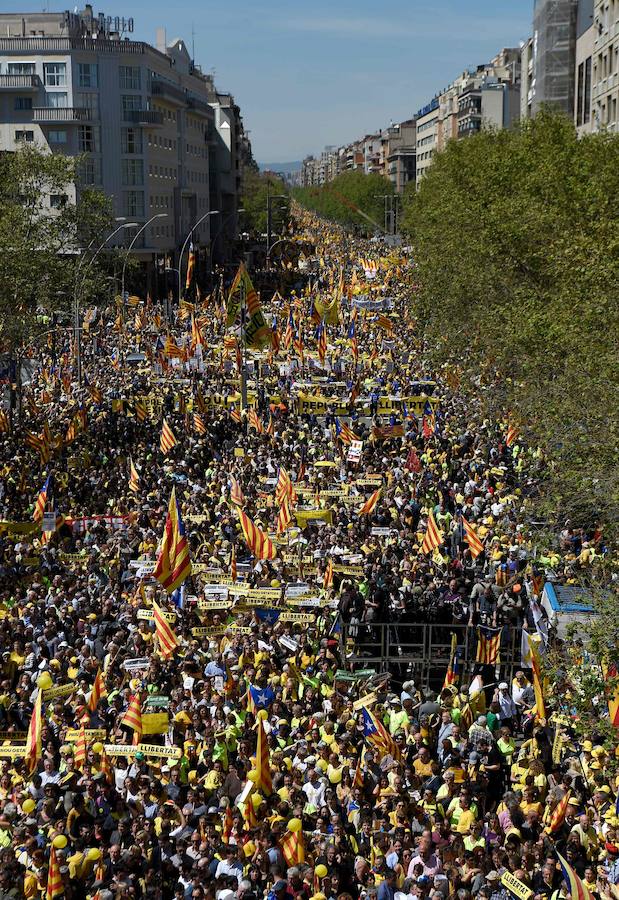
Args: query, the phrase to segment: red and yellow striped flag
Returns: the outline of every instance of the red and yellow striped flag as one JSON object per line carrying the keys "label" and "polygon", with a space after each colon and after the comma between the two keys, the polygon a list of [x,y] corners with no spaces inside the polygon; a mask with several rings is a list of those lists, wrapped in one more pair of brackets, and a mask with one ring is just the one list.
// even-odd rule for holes
{"label": "red and yellow striped flag", "polygon": [[240,424],[242,420],[241,415],[233,404],[230,409],[230,416],[232,420]]}
{"label": "red and yellow striped flag", "polygon": [[139,694],[135,694],[131,697],[129,705],[121,720],[121,725],[125,725],[129,727],[133,730],[133,745],[139,744],[143,732],[141,708],[142,704]]}
{"label": "red and yellow striped flag", "polygon": [[8,433],[10,429],[10,424],[8,416],[4,409],[0,409],[0,433]]}
{"label": "red and yellow striped flag", "polygon": [[256,558],[273,560],[276,556],[276,549],[266,533],[256,526],[252,520],[240,509],[238,509],[239,518],[244,538],[248,547]]}
{"label": "red and yellow striped flag", "polygon": [[45,900],[51,900],[64,894],[64,887],[60,870],[60,866],[56,854],[56,849],[52,843],[49,860],[45,896]]}
{"label": "red and yellow striped flag", "polygon": [[136,401],[134,407],[136,418],[138,422],[142,423],[146,420],[147,416],[147,411],[145,403],[142,401]]}
{"label": "red and yellow striped flag", "polygon": [[88,702],[88,707],[92,713],[96,710],[100,699],[107,693],[102,671],[98,668]]}
{"label": "red and yellow striped flag", "polygon": [[262,719],[258,717],[257,728],[256,771],[255,787],[260,790],[266,797],[272,793],[272,777],[269,764],[269,749]]}
{"label": "red and yellow striped flag", "polygon": [[551,835],[560,829],[566,817],[568,807],[570,803],[571,795],[571,791],[567,790],[563,797],[558,802],[548,817],[548,823],[544,829],[546,833]]}
{"label": "red and yellow striped flag", "polygon": [[193,412],[193,422],[194,430],[199,434],[203,435],[207,433],[207,429],[206,424],[201,414],[197,412]]}
{"label": "red and yellow striped flag", "polygon": [[352,788],[364,788],[364,777],[362,769],[362,754],[360,753],[355,770],[352,783]]}
{"label": "red and yellow striped flag", "polygon": [[131,458],[130,460],[130,474],[129,483],[128,487],[131,492],[136,493],[139,491],[139,475],[137,470]]}
{"label": "red and yellow striped flag", "polygon": [[475,558],[483,552],[484,546],[478,535],[476,530],[472,524],[468,522],[466,518],[462,515],[462,522],[464,533],[464,540],[469,546],[472,557]]}
{"label": "red and yellow striped flag", "polygon": [[283,837],[281,841],[281,850],[285,860],[287,867],[293,867],[305,863],[305,854],[304,837],[302,831],[298,832],[292,832],[288,831]]}
{"label": "red and yellow striped flag", "polygon": [[328,560],[326,568],[323,579],[323,588],[326,590],[330,589],[333,585],[333,578],[334,574],[333,561],[331,557]]}
{"label": "red and yellow striped flag", "polygon": [[264,431],[263,425],[254,408],[250,408],[248,415],[248,421],[249,425],[255,429],[258,434],[262,434]]}
{"label": "red and yellow striped flag", "polygon": [[232,545],[230,553],[230,559],[229,566],[230,576],[233,582],[236,583],[237,577],[237,570],[236,549],[234,545]]}
{"label": "red and yellow striped flag", "polygon": [[434,517],[433,511],[431,510],[428,517],[426,529],[421,548],[421,553],[431,553],[436,549],[441,546],[444,540],[443,533],[439,530]]}
{"label": "red and yellow striped flag", "polygon": [[170,498],[162,543],[153,575],[162,585],[169,594],[173,593],[191,573],[191,565],[188,542],[184,525],[175,493],[175,488],[173,488]]}
{"label": "red and yellow striped flag", "polygon": [[278,504],[281,504],[286,498],[290,499],[293,491],[292,482],[285,468],[282,465],[279,470],[277,483],[275,489],[275,499]]}
{"label": "red and yellow striped flag", "polygon": [[[226,808],[222,832],[222,843],[227,844],[230,842],[230,838],[232,834],[233,824],[232,808],[229,804]],[[250,797],[248,802],[252,802]]]}
{"label": "red and yellow striped flag", "polygon": [[43,521],[44,513],[51,482],[51,475],[47,477],[47,478],[37,497],[33,513],[33,522],[40,523]]}
{"label": "red and yellow striped flag", "polygon": [[382,488],[378,488],[365,502],[358,511],[358,516],[367,515],[371,515],[377,505],[382,493]]}
{"label": "red and yellow striped flag", "polygon": [[233,504],[239,507],[243,506],[245,502],[245,498],[239,483],[235,477],[231,475],[230,477],[231,487],[231,495],[230,499]]}
{"label": "red and yellow striped flag", "polygon": [[511,447],[515,443],[519,436],[519,431],[517,427],[513,424],[509,424],[507,430],[505,441],[507,447]]}
{"label": "red and yellow striped flag", "polygon": [[36,698],[29,725],[26,743],[26,753],[25,758],[30,772],[34,771],[41,756],[42,750],[41,742],[42,726],[42,692],[39,688]]}
{"label": "red and yellow striped flag", "polygon": [[74,764],[77,768],[82,769],[86,761],[87,749],[87,743],[84,724],[79,728],[74,754]]}
{"label": "red and yellow striped flag", "polygon": [[288,498],[285,498],[280,507],[279,514],[278,514],[276,530],[277,535],[284,534],[292,521],[292,517]]}
{"label": "red and yellow striped flag", "polygon": [[160,438],[160,449],[163,455],[167,455],[176,445],[177,441],[172,430],[164,417],[162,426],[162,430]]}
{"label": "red and yellow striped flag", "polygon": [[156,631],[156,635],[159,645],[159,649],[164,658],[172,657],[180,642],[166,619],[163,611],[156,602],[153,602],[153,608]]}
{"label": "red and yellow striped flag", "polygon": [[594,900],[594,895],[589,889],[573,868],[557,850],[557,855],[564,877],[565,882],[568,886],[571,900]]}

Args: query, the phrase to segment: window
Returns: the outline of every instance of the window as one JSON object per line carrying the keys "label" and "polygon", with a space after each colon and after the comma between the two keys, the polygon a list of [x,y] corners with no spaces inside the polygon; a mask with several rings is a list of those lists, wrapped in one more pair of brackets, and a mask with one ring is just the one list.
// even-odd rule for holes
{"label": "window", "polygon": [[577,126],[581,126],[583,123],[583,112],[584,90],[584,63],[580,63],[578,67],[577,82],[577,118],[576,122]]}
{"label": "window", "polygon": [[143,150],[142,139],[142,131],[138,128],[121,128],[121,148],[123,154],[142,154]]}
{"label": "window", "polygon": [[101,162],[98,158],[89,157],[84,159],[81,166],[81,174],[83,183],[89,185],[101,184]]}
{"label": "window", "polygon": [[45,63],[43,67],[44,69],[44,82],[46,86],[54,86],[52,87],[66,86],[66,63]]}
{"label": "window", "polygon": [[66,92],[52,92],[47,94],[46,95],[46,106],[49,108],[67,108],[67,98],[68,96]]}
{"label": "window", "polygon": [[99,135],[98,128],[88,125],[83,125],[78,127],[78,147],[80,152],[99,152]]}
{"label": "window", "polygon": [[129,66],[119,66],[119,74],[120,88],[123,89],[140,90],[141,86],[141,72],[139,67]]}
{"label": "window", "polygon": [[143,185],[143,161],[140,159],[123,159],[121,162],[122,178],[122,182],[124,186]]}
{"label": "window", "polygon": [[34,132],[31,130],[16,130],[15,133],[15,142],[34,142]]}
{"label": "window", "polygon": [[126,201],[125,200],[126,215],[133,217],[143,217],[144,213],[144,195],[143,191],[127,191],[125,195]]}
{"label": "window", "polygon": [[7,74],[24,75],[35,75],[35,62],[8,62]]}
{"label": "window", "polygon": [[50,208],[55,209],[61,209],[65,207],[68,201],[68,198],[66,194],[50,194]]}
{"label": "window", "polygon": [[588,57],[585,62],[584,89],[584,100],[583,121],[585,124],[589,122],[591,117],[591,81],[592,57]]}
{"label": "window", "polygon": [[98,85],[98,68],[97,64],[87,63],[78,63],[78,86],[82,88],[96,88]]}
{"label": "window", "polygon": [[76,106],[80,108],[89,109],[91,112],[91,119],[99,119],[99,98],[97,93],[75,93]]}
{"label": "window", "polygon": [[17,96],[19,97],[15,97],[14,104],[14,110],[30,110],[33,108],[32,97],[21,97]]}
{"label": "window", "polygon": [[121,95],[121,101],[123,117],[126,118],[130,112],[142,110],[142,98],[138,95]]}
{"label": "window", "polygon": [[47,135],[48,143],[53,143],[58,144],[67,142],[67,132],[64,130],[50,130]]}

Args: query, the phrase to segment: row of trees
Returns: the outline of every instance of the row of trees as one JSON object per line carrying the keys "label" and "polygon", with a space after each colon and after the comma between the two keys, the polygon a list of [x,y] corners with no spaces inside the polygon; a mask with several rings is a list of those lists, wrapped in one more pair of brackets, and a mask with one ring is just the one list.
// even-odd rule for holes
{"label": "row of trees", "polygon": [[[114,227],[111,204],[101,192],[82,190],[77,203],[69,201],[79,162],[60,155],[51,155],[26,146],[17,152],[0,155],[0,352],[11,356],[41,330],[39,321],[42,315],[70,310],[75,293],[77,268],[81,257],[80,249],[105,237]],[[84,299],[89,301],[109,294],[106,260],[102,257],[99,265],[82,268],[78,286]],[[50,195],[53,199],[53,209],[46,203]]]}
{"label": "row of trees", "polygon": [[619,524],[619,383],[618,378],[619,286],[619,136],[599,134],[578,138],[570,120],[545,112],[515,130],[483,133],[465,141],[449,143],[418,187],[408,194],[402,228],[413,247],[419,280],[419,314],[438,362],[458,362],[476,392],[481,384],[489,415],[510,410],[526,435],[544,449],[548,461],[547,512],[551,523],[567,518],[587,526],[598,520],[615,533]]}
{"label": "row of trees", "polygon": [[[243,189],[241,207],[244,211],[240,217],[240,231],[246,231],[255,236],[259,236],[267,233],[267,208],[269,196],[279,199],[271,201],[272,219],[272,227],[273,233],[281,233],[288,223],[290,214],[289,192],[286,184],[274,174],[269,172],[261,172],[256,168],[246,168],[243,175]],[[286,195],[286,200],[281,199],[282,195]]]}
{"label": "row of trees", "polygon": [[354,227],[370,234],[383,231],[384,213],[384,196],[395,192],[392,183],[386,178],[377,174],[366,175],[362,172],[355,170],[343,173],[331,182],[321,186],[299,188],[294,191],[295,198],[302,206],[315,212],[319,215],[347,227]]}

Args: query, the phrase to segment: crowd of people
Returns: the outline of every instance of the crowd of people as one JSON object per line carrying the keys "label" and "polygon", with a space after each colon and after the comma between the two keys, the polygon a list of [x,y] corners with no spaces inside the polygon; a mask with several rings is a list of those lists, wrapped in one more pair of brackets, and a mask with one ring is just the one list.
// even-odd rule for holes
{"label": "crowd of people", "polygon": [[[605,552],[600,530],[583,533],[566,524],[556,547],[534,559],[528,524],[543,454],[523,440],[514,422],[488,419],[481,400],[461,395],[457,368],[430,369],[414,314],[415,270],[410,259],[299,214],[298,234],[316,248],[294,293],[261,301],[271,334],[267,347],[247,348],[225,293],[181,302],[168,322],[156,304],[131,298],[86,317],[78,369],[72,342],[63,337],[43,353],[18,415],[0,436],[2,454],[0,548],[0,898],[235,900],[448,900],[570,897],[576,888],[599,898],[614,897],[619,879],[619,827],[612,756],[602,744],[554,740],[565,724],[562,698],[549,696],[541,710],[530,657],[508,671],[499,652],[525,629],[543,649],[553,634],[539,601],[545,577],[567,584]],[[388,658],[375,670],[364,669],[359,647],[374,646],[384,623],[403,644],[425,622],[442,627],[444,647],[420,681]],[[168,592],[156,575],[167,535],[168,556],[185,539],[192,571]]]}

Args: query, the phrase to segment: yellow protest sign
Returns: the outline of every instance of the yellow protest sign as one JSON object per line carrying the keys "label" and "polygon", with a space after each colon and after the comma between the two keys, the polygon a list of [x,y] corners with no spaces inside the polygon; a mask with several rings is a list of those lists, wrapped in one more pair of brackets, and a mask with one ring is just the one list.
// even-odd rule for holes
{"label": "yellow protest sign", "polygon": [[[105,729],[85,729],[85,736],[87,741],[98,741],[105,740],[106,736],[106,732]],[[78,740],[81,729],[69,729],[65,735],[64,740],[69,743],[74,743]]]}
{"label": "yellow protest sign", "polygon": [[191,629],[192,636],[197,637],[214,637],[224,635],[227,629],[227,625],[219,625],[215,626],[205,626],[195,627]]}
{"label": "yellow protest sign", "polygon": [[231,608],[233,604],[233,601],[227,600],[207,600],[203,598],[200,598],[197,605],[199,610],[203,612],[227,610]]}
{"label": "yellow protest sign", "polygon": [[163,734],[167,733],[169,726],[169,718],[167,712],[159,712],[155,713],[150,713],[142,714],[142,731],[143,735]]}
{"label": "yellow protest sign", "polygon": [[311,509],[309,510],[295,510],[294,514],[297,523],[300,527],[304,527],[308,522],[317,520],[322,521],[328,524],[331,524],[333,518],[331,509]]}
{"label": "yellow protest sign", "polygon": [[67,696],[73,693],[77,687],[77,682],[74,681],[63,685],[58,685],[43,691],[42,698],[44,702],[60,697]]}
{"label": "yellow protest sign", "polygon": [[182,751],[180,747],[167,747],[156,745],[141,743],[137,745],[116,744],[108,744],[104,745],[104,750],[108,756],[122,756],[133,757],[138,752],[142,753],[146,756],[161,758],[178,759],[182,757]]}
{"label": "yellow protest sign", "polygon": [[501,878],[501,883],[512,893],[521,900],[528,900],[535,892],[519,879],[515,877],[512,873],[505,871]]}
{"label": "yellow protest sign", "polygon": [[0,747],[0,757],[7,757],[11,759],[16,759],[25,757],[27,750],[26,746],[6,745]]}
{"label": "yellow protest sign", "polygon": [[363,575],[363,567],[359,565],[334,565],[333,569],[335,573],[355,576],[359,576]]}
{"label": "yellow protest sign", "polygon": [[375,692],[372,692],[364,696],[353,702],[353,710],[357,711],[364,707],[368,707],[374,704],[377,700],[377,696]]}
{"label": "yellow protest sign", "polygon": [[283,611],[279,617],[279,621],[295,623],[314,623],[315,616],[311,613],[303,613],[288,611]]}
{"label": "yellow protest sign", "polygon": [[[142,620],[147,620],[149,621],[154,619],[154,611],[151,609],[146,609],[142,608],[137,610],[137,619]],[[174,624],[176,621],[176,617],[175,613],[167,611],[163,611],[163,616],[166,621]]]}

